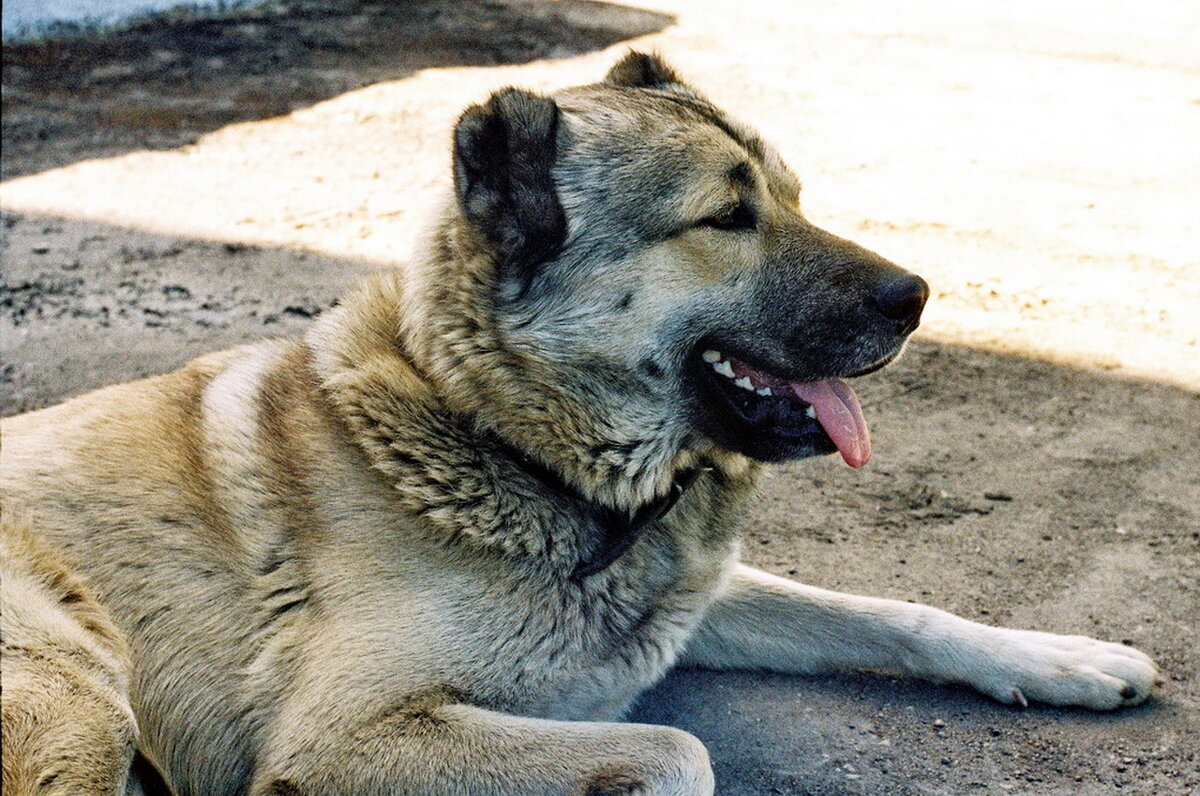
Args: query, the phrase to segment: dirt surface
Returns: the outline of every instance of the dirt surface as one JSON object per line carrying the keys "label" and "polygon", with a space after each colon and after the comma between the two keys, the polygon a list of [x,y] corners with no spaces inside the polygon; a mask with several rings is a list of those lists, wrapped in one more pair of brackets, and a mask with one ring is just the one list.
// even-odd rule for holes
{"label": "dirt surface", "polygon": [[270,335],[298,333],[364,270],[404,258],[430,200],[447,180],[447,133],[459,109],[505,83],[548,88],[595,80],[625,47],[658,48],[719,103],[760,127],[803,176],[809,217],[926,275],[935,293],[917,340],[900,364],[861,381],[877,455],[861,472],[827,458],[774,470],[747,525],[744,556],[756,565],[824,587],[931,603],[980,621],[1129,641],[1156,657],[1168,680],[1153,703],[1117,714],[999,706],[965,690],[868,675],[809,678],[679,671],[644,699],[633,718],[687,727],[709,744],[723,794],[984,793],[1189,794],[1200,790],[1200,270],[1195,190],[1200,178],[1200,13],[1191,2],[1095,4],[646,2],[642,8],[575,2],[343,2],[275,2],[222,16],[158,18],[118,32],[4,48],[3,283],[0,299],[4,414],[40,407],[93,387],[173,368],[196,354]]}

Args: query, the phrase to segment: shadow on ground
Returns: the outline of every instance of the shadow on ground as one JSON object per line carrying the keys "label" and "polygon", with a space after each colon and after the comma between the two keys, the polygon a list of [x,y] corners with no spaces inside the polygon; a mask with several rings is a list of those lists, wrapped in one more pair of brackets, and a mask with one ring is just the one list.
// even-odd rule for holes
{"label": "shadow on ground", "polygon": [[[644,696],[629,720],[680,727],[698,736],[710,750],[721,796],[882,794],[1045,793],[1092,793],[1120,789],[1140,793],[1183,793],[1194,754],[1178,747],[1173,733],[1157,731],[1161,726],[1184,724],[1191,714],[1168,698],[1116,715],[1033,706],[1028,711],[997,704],[968,690],[867,674],[806,677],[683,670],[671,673],[662,684]],[[1170,747],[1184,761],[1173,775],[1142,777],[1151,756],[1161,760]],[[1096,753],[1105,747],[1124,750],[1117,756]]]}
{"label": "shadow on ground", "polygon": [[[920,339],[896,366],[861,381],[860,392],[876,435],[876,458],[860,472],[823,458],[771,470],[745,528],[744,556],[751,564],[819,586],[931,603],[978,621],[1097,636],[1135,644],[1158,659],[1168,680],[1160,698],[1148,707],[1111,715],[999,706],[964,690],[867,675],[801,679],[757,674],[675,673],[643,699],[633,719],[673,724],[695,732],[710,748],[723,794],[961,793],[1196,792],[1200,740],[1200,630],[1200,586],[1194,577],[1200,541],[1200,480],[1179,475],[1200,472],[1200,397],[1182,389]],[[268,336],[300,334],[368,265],[309,252],[167,236],[72,219],[5,213],[1,309],[4,415],[55,403],[81,391],[174,368],[200,353]]]}
{"label": "shadow on ground", "polygon": [[[421,0],[397,2],[284,0],[213,16],[158,16],[104,36],[60,37],[34,43],[6,44],[3,49],[3,179],[23,176],[84,159],[112,156],[135,150],[178,148],[224,125],[282,115],[372,83],[403,78],[423,69],[524,63],[533,60],[574,56],[663,29],[674,21],[670,15],[605,2],[533,0],[500,2]],[[59,143],[53,149],[42,145],[50,138]]]}

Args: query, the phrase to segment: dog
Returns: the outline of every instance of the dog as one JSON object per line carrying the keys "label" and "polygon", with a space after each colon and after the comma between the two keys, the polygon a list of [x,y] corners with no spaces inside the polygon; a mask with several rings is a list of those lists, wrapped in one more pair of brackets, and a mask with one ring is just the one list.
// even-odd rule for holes
{"label": "dog", "polygon": [[102,390],[4,422],[3,501],[31,513],[41,536],[89,580],[128,637],[133,662],[130,700],[140,726],[139,747],[179,794],[707,794],[715,787],[707,751],[696,738],[678,729],[618,722],[636,697],[676,665],[798,673],[868,669],[968,684],[996,700],[1112,709],[1145,701],[1158,674],[1149,657],[1122,644],[980,625],[927,606],[827,592],[739,564],[737,528],[763,464],[834,453],[856,468],[870,457],[869,431],[848,378],[878,370],[899,355],[929,296],[926,282],[871,252],[813,226],[799,212],[799,184],[774,148],[688,85],[660,57],[633,52],[597,83],[544,95],[508,87],[464,111],[453,130],[453,184],[410,264],[376,273],[320,318],[302,340],[275,340],[201,357],[177,372]]}

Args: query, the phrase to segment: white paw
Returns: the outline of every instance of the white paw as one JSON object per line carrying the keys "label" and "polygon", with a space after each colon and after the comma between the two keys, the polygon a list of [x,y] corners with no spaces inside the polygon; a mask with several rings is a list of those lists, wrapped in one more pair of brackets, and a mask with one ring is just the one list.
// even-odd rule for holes
{"label": "white paw", "polygon": [[1147,655],[1131,647],[1084,637],[997,628],[987,644],[990,660],[970,677],[971,684],[979,690],[1002,702],[1024,706],[1033,701],[1062,706],[1080,706],[1095,710],[1107,710],[1140,704],[1150,697],[1153,688],[1161,682],[1158,668]]}

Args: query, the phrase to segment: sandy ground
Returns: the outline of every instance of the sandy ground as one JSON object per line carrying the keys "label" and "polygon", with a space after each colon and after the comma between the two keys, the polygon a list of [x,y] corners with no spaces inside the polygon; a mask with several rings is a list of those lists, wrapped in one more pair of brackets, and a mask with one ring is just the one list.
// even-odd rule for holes
{"label": "sandy ground", "polygon": [[634,718],[687,727],[710,745],[723,794],[1196,793],[1200,788],[1200,228],[1196,193],[1200,174],[1200,9],[1188,0],[1128,3],[779,3],[647,0],[639,8],[579,2],[302,2],[287,0],[219,17],[158,19],[119,33],[4,48],[3,290],[0,294],[4,414],[44,405],[90,388],[171,368],[202,352],[274,334],[297,334],[362,271],[403,258],[430,197],[447,181],[447,129],[462,106],[509,82],[543,89],[593,80],[629,45],[659,49],[721,104],[761,127],[802,174],[809,217],[922,273],[935,288],[924,326],[903,362],[862,382],[877,457],[861,472],[825,459],[781,467],[768,478],[746,531],[745,556],[754,564],[822,586],[931,603],[981,621],[1126,640],[1156,656],[1168,681],[1151,705],[1113,715],[996,705],[965,690],[870,675],[806,678],[678,672],[644,699]]}

